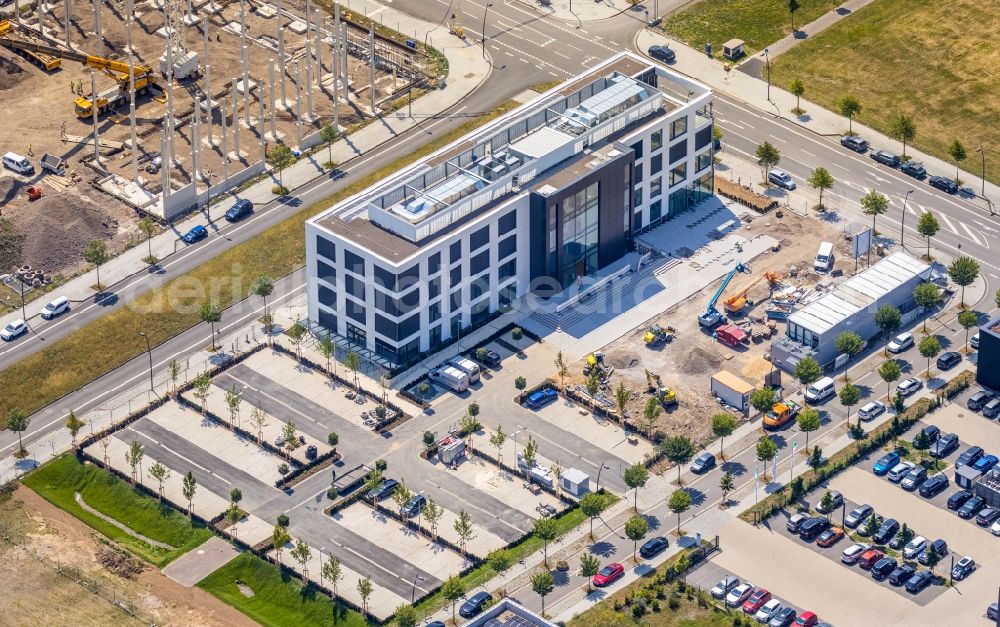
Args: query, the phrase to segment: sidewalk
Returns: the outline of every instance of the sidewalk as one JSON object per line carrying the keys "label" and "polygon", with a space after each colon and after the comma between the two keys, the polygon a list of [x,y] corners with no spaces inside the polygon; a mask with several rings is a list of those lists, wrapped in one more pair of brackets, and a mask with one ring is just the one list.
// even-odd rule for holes
{"label": "sidewalk", "polygon": [[839,7],[824,14],[812,22],[803,25],[794,32],[768,46],[769,55],[772,59],[786,52],[799,43],[820,32],[866,6],[875,0],[849,0]]}
{"label": "sidewalk", "polygon": [[[332,160],[341,165],[393,139],[420,123],[459,103],[488,77],[491,67],[477,46],[469,45],[448,33],[447,29],[365,0],[352,0],[344,5],[362,12],[365,5],[380,8],[387,24],[397,25],[402,33],[414,33],[447,56],[449,64],[449,74],[444,88],[424,95],[413,102],[411,119],[404,108],[369,124],[355,133],[334,143],[332,147]],[[149,272],[149,266],[143,260],[151,251],[161,262],[186,246],[178,238],[197,224],[207,225],[211,236],[225,235],[230,229],[222,216],[232,203],[223,199],[173,224],[165,231],[152,238],[150,244],[143,242],[113,258],[100,268],[100,279],[106,289],[135,274]],[[292,194],[300,187],[326,174],[320,165],[328,159],[326,148],[303,158],[283,171],[282,177]],[[48,297],[65,296],[75,303],[94,297],[93,287],[97,282],[97,272],[92,269],[67,282]],[[268,177],[242,192],[239,197],[249,199],[259,206],[272,202],[277,197],[270,191],[276,180]],[[42,296],[30,306],[29,317],[34,317],[48,296]],[[22,316],[19,310],[0,318],[0,327]]]}

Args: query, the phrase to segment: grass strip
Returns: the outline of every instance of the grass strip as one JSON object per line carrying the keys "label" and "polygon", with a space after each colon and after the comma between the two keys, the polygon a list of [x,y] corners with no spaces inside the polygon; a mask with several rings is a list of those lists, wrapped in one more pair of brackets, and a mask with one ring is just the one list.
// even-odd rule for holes
{"label": "grass strip", "polygon": [[[172,507],[134,489],[126,481],[96,466],[81,463],[73,454],[64,454],[39,468],[24,478],[24,483],[52,504],[66,511],[97,531],[154,565],[161,567],[207,540],[212,534],[210,530],[193,522]],[[119,528],[83,509],[75,499],[77,491],[89,506],[149,538],[176,547],[172,550],[151,546]]]}
{"label": "grass strip", "polygon": [[213,257],[187,274],[172,280],[116,310],[93,321],[40,351],[28,356],[0,372],[0,428],[5,428],[8,411],[15,406],[30,414],[120,366],[145,351],[145,340],[138,334],[145,331],[154,347],[199,323],[201,305],[212,299],[222,310],[246,297],[253,277],[264,274],[282,278],[305,263],[304,223],[308,218],[434,151],[518,106],[517,102],[507,101],[486,114],[470,120],[387,165],[361,178],[337,193],[292,214],[285,220],[264,232]]}
{"label": "grass strip", "polygon": [[[265,626],[285,627],[292,625],[337,625],[341,627],[365,627],[371,624],[362,615],[339,604],[334,604],[332,598],[310,585],[303,585],[299,579],[279,571],[278,567],[248,552],[244,552],[196,585]],[[240,590],[237,581],[254,592],[250,598]]]}

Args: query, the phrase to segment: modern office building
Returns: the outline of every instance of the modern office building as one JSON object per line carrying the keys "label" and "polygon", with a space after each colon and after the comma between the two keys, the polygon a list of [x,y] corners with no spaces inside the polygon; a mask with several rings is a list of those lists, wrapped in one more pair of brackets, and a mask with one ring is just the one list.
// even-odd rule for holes
{"label": "modern office building", "polygon": [[1000,317],[995,317],[979,327],[978,332],[980,336],[976,367],[976,379],[979,384],[994,390],[1000,390]]}
{"label": "modern office building", "polygon": [[581,278],[617,261],[633,248],[633,236],[689,209],[713,193],[711,92],[706,86],[632,53],[622,52],[581,75],[559,85],[496,120],[310,219],[306,224],[309,322],[331,332],[337,341],[390,368],[409,364],[531,293],[543,296],[558,294]]}

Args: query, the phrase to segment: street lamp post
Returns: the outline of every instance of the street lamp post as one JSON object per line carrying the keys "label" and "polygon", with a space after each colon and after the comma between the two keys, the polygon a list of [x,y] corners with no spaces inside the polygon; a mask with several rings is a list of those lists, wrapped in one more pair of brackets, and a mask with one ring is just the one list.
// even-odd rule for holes
{"label": "street lamp post", "polygon": [[411,605],[413,605],[415,600],[415,588],[417,580],[422,581],[425,579],[419,575],[415,575],[412,585],[411,592]]}
{"label": "street lamp post", "polygon": [[147,348],[147,352],[149,359],[149,370],[150,386],[150,390],[155,392],[153,380],[153,364],[151,352],[151,347],[150,342],[148,336],[146,332],[140,332],[140,334],[145,340]]}
{"label": "street lamp post", "polygon": [[605,469],[610,469],[610,466],[606,465],[605,460],[601,464],[596,481],[596,487],[595,492],[599,493],[600,489],[600,480],[601,472]]}
{"label": "street lamp post", "polygon": [[769,61],[769,51],[766,47],[763,52],[765,57],[766,62],[767,82],[767,98],[768,102],[771,102],[771,73]]}
{"label": "street lamp post", "polygon": [[982,145],[978,146],[976,151],[981,154],[982,164],[981,178],[982,180],[982,188],[981,195],[985,198],[985,171],[986,167],[985,158],[985,151]]}
{"label": "street lamp post", "polygon": [[913,193],[914,189],[909,189],[904,197],[904,201],[902,209],[901,220],[900,242],[901,248],[905,249],[904,236],[905,214],[906,206],[909,195]]}
{"label": "street lamp post", "polygon": [[493,5],[493,3],[486,3],[484,11],[483,23],[482,34],[482,51],[483,59],[486,59],[485,49],[486,33],[486,25],[487,21],[488,11]]}
{"label": "street lamp post", "polygon": [[519,429],[518,431],[513,432],[510,436],[514,444],[514,459],[513,457],[514,468],[516,472],[519,470],[519,466],[516,455],[517,451],[517,445],[516,436],[520,433]]}
{"label": "street lamp post", "polygon": [[25,311],[24,288],[24,280],[20,278],[19,282],[20,286],[20,295],[22,314],[22,319],[27,321],[27,317]]}

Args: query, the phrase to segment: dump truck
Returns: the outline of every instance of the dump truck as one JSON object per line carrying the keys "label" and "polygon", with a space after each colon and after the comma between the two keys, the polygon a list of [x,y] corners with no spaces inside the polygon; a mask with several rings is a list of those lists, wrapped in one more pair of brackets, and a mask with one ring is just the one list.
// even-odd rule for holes
{"label": "dump truck", "polygon": [[781,428],[796,418],[801,409],[800,404],[790,400],[785,400],[774,404],[771,409],[763,416],[762,421],[764,428],[771,429],[776,429]]}

